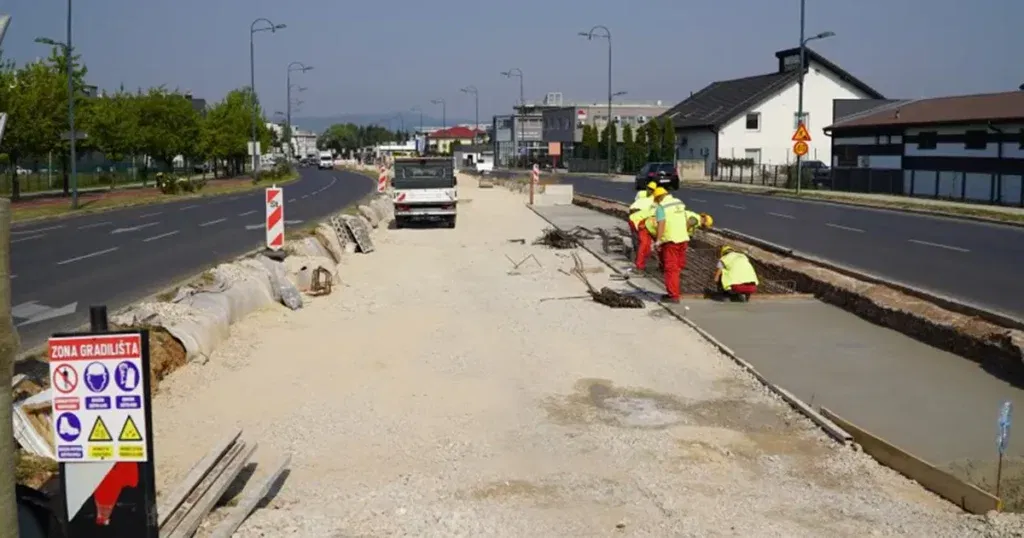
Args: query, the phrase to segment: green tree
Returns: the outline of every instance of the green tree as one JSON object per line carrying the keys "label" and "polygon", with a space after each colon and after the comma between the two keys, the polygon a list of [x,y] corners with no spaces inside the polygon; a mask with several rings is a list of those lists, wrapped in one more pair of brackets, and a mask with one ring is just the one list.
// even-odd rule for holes
{"label": "green tree", "polygon": [[662,118],[661,125],[661,160],[675,163],[676,157],[676,133],[671,118]]}
{"label": "green tree", "polygon": [[636,163],[636,147],[632,125],[626,124],[623,128],[623,173],[633,173],[637,168]]}
{"label": "green tree", "polygon": [[0,148],[8,155],[11,170],[12,200],[20,199],[20,186],[16,171],[18,163],[23,159],[44,154],[54,148],[60,141],[60,134],[66,120],[66,112],[63,118],[58,111],[61,102],[66,103],[65,89],[61,87],[61,81],[49,66],[41,62],[32,62],[15,71],[7,70],[0,72],[0,102],[9,116]]}
{"label": "green tree", "polygon": [[651,121],[645,125],[647,131],[648,143],[648,153],[645,157],[647,161],[658,161],[662,160],[662,129],[659,122],[655,121]]}
{"label": "green tree", "polygon": [[590,159],[598,158],[599,152],[599,147],[600,143],[596,127],[591,125],[585,125],[582,140],[582,144],[586,153],[585,158]]}
{"label": "green tree", "polygon": [[83,115],[83,129],[88,135],[91,147],[103,154],[109,161],[116,162],[124,160],[138,150],[138,114],[135,106],[136,97],[123,91],[123,89],[110,96],[96,99],[89,104],[87,113]]}
{"label": "green tree", "polygon": [[[599,143],[600,144],[599,151],[602,159],[608,159],[615,160],[615,147],[617,146],[618,130],[617,125],[613,122],[609,122],[601,132]],[[609,156],[609,138],[611,141],[613,154]]]}
{"label": "green tree", "polygon": [[[59,84],[63,91],[59,102],[52,111],[60,118],[61,126],[59,134],[68,133],[70,129],[68,112],[67,77],[67,58],[62,47],[51,47],[50,56],[45,60],[45,64],[59,80]],[[75,53],[73,47],[71,53],[72,83],[74,91],[76,116],[87,117],[89,113],[89,99],[85,94],[85,79],[88,73],[88,69],[81,61],[81,56]],[[62,188],[65,195],[69,194],[69,184],[70,168],[69,164],[70,150],[70,143],[63,135],[53,138],[53,145],[45,151],[53,151],[58,153],[62,172]],[[81,156],[82,150],[90,149],[91,141],[87,138],[76,138],[76,154]],[[76,132],[80,131],[76,124]]]}
{"label": "green tree", "polygon": [[144,153],[164,165],[169,170],[173,170],[174,159],[179,155],[186,156],[191,153],[195,154],[195,144],[200,138],[200,129],[199,116],[193,107],[190,99],[180,93],[168,91],[162,88],[153,88],[140,98],[138,109],[139,130]]}
{"label": "green tree", "polygon": [[[249,162],[248,147],[251,138],[252,114],[250,92],[247,87],[229,92],[223,100],[214,105],[207,111],[206,118],[201,124],[203,145],[208,156],[223,163],[226,173],[232,175],[241,173],[244,169],[245,164]],[[269,143],[269,131],[263,122],[257,124],[258,138],[262,144]]]}
{"label": "green tree", "polygon": [[648,123],[638,129],[636,135],[634,142],[634,165],[636,166],[637,170],[644,165],[647,160],[649,151],[649,142],[647,134],[649,130]]}

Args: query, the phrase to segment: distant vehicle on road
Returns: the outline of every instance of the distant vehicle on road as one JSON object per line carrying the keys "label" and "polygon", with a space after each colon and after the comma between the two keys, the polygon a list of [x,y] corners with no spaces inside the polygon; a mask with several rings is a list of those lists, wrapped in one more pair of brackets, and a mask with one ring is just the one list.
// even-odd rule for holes
{"label": "distant vehicle on road", "polygon": [[455,228],[458,203],[453,161],[445,156],[436,158],[412,158],[398,159],[394,160],[392,184],[394,191],[395,226],[400,229],[415,219],[430,220],[440,220],[449,228]]}
{"label": "distant vehicle on road", "polygon": [[325,169],[333,169],[334,165],[334,159],[332,154],[328,151],[324,151],[320,153],[319,159],[318,168],[322,170]]}
{"label": "distant vehicle on road", "polygon": [[810,173],[811,177],[811,183],[818,188],[825,187],[831,187],[831,172],[829,166],[822,161],[814,160],[804,161],[803,166],[806,174]]}
{"label": "distant vehicle on road", "polygon": [[642,167],[635,177],[635,187],[637,191],[645,189],[647,184],[653,181],[660,186],[665,187],[670,190],[679,190],[680,182],[678,174],[673,163],[669,162],[649,162]]}

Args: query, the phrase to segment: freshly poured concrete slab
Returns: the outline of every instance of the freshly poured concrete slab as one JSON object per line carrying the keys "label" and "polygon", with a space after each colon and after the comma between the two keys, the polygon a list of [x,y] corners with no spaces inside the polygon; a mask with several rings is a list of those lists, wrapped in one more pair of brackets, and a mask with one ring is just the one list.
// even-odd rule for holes
{"label": "freshly poured concrete slab", "polygon": [[[671,309],[686,316],[759,370],[764,376],[815,407],[824,406],[893,443],[941,467],[955,460],[969,459],[978,464],[996,459],[997,414],[1003,401],[1012,401],[1017,409],[1024,409],[1024,391],[984,371],[974,362],[937,349],[813,299],[788,298],[775,300],[767,299],[745,303],[721,303],[705,300],[687,300]],[[577,206],[537,207],[537,212],[565,231],[579,225],[592,230],[621,228],[626,225],[619,219]],[[603,253],[600,240],[584,240],[585,245],[616,267],[628,266],[628,261],[618,255]],[[1024,433],[1011,427],[1010,456],[1024,455]],[[661,287],[648,280],[641,287],[656,290]]]}

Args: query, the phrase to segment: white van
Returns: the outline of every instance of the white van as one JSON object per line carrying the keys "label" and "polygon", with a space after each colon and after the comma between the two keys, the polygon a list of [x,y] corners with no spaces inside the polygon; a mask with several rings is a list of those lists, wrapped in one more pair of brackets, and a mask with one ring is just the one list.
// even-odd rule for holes
{"label": "white van", "polygon": [[319,157],[318,168],[322,170],[325,169],[333,169],[334,165],[333,155],[328,151],[321,152]]}

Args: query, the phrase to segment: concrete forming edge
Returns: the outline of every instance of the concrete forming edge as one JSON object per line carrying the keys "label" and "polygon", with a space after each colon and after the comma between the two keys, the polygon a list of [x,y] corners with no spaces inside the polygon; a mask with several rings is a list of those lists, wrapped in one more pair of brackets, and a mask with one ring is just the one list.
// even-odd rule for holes
{"label": "concrete forming edge", "polygon": [[[826,433],[832,439],[845,446],[852,440],[852,436],[834,423],[817,412],[809,405],[785,389],[773,383],[764,376],[751,364],[737,355],[734,351],[692,321],[672,310],[661,302],[657,305],[692,329],[724,355],[730,359],[746,372],[755,378],[770,391],[776,395],[798,412],[806,417]],[[611,269],[615,274],[622,274],[619,270],[591,249],[581,244],[580,246]],[[555,227],[555,224],[527,204],[530,209],[539,217]],[[639,290],[640,288],[627,280],[626,283]]]}
{"label": "concrete forming edge", "polygon": [[969,483],[963,481],[920,458],[855,425],[826,408],[821,408],[821,414],[850,433],[854,442],[866,453],[882,464],[917,482],[930,491],[972,514],[985,514],[993,510],[1002,511],[1002,500]]}

